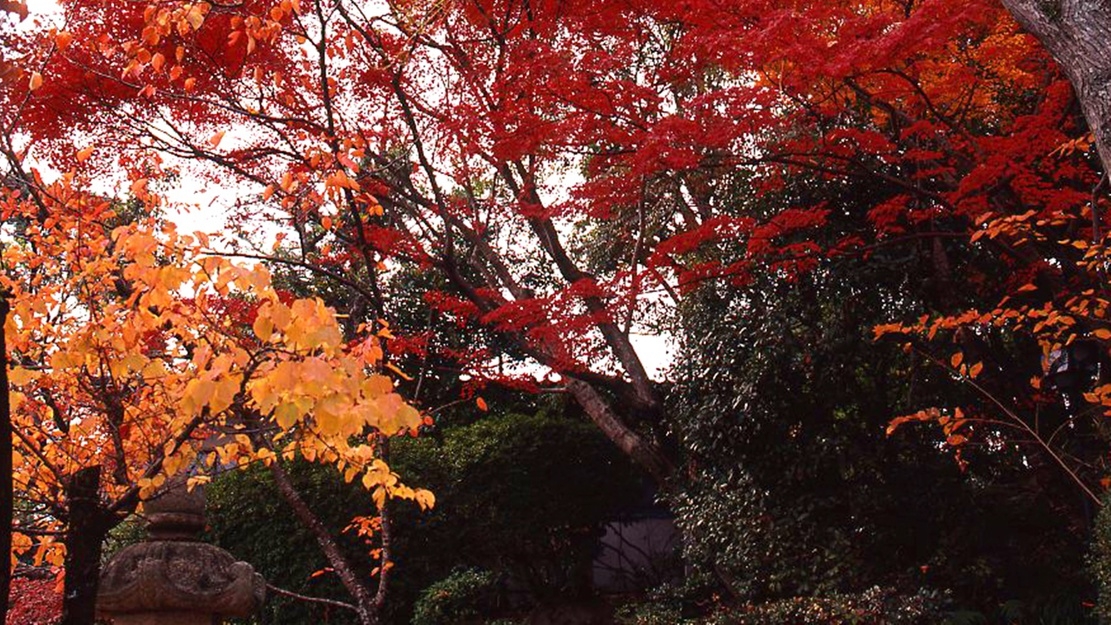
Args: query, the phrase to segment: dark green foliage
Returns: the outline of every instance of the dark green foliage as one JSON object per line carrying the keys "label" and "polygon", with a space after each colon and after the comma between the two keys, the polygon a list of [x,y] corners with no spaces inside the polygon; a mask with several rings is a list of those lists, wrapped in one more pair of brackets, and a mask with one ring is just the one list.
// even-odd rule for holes
{"label": "dark green foliage", "polygon": [[1095,612],[1102,623],[1111,623],[1111,504],[1111,497],[1105,495],[1103,499],[1104,504],[1097,516],[1093,529],[1091,553],[1089,557],[1089,568],[1098,590],[1098,600]]}
{"label": "dark green foliage", "polygon": [[412,625],[477,625],[486,621],[485,616],[495,611],[497,597],[495,576],[491,572],[477,569],[461,569],[428,587],[421,595],[414,607]]}
{"label": "dark green foliage", "polygon": [[[974,400],[933,365],[890,344],[871,341],[871,327],[894,318],[913,317],[935,300],[927,281],[908,278],[926,270],[913,254],[900,258],[827,262],[807,275],[758,279],[742,288],[707,287],[689,296],[685,305],[683,341],[669,415],[691,468],[672,499],[687,536],[687,560],[734,602],[762,602],[795,597],[830,597],[878,586],[911,596],[920,588],[952,589],[955,603],[990,614],[1004,601],[1017,598],[1033,606],[1053,596],[1082,593],[1083,501],[1042,458],[1014,445],[969,448],[969,469],[963,474],[933,425],[905,425],[889,437],[884,430],[892,417],[932,405],[951,406]],[[1000,357],[1026,359],[1036,368],[1039,354],[1012,344],[992,345]]]}
{"label": "dark green foliage", "polygon": [[576,416],[542,411],[532,415],[514,414],[493,415],[443,432],[442,443],[430,438],[396,441],[392,465],[401,474],[437,493],[437,508],[422,518],[405,517],[399,524],[398,550],[400,563],[427,567],[427,574],[441,576],[457,565],[478,566],[511,576],[536,601],[558,600],[588,593],[589,568],[602,522],[640,497],[640,485],[627,461],[588,423]]}
{"label": "dark green foliage", "polygon": [[944,598],[936,593],[922,592],[912,595],[901,595],[892,590],[875,587],[856,594],[837,594],[826,597],[798,597],[779,600],[765,604],[724,611],[707,621],[706,625],[853,625],[867,623],[880,623],[894,625],[933,625],[944,621]]}
{"label": "dark green foliage", "polygon": [[825,596],[791,597],[758,604],[745,604],[737,606],[720,606],[708,616],[685,617],[680,601],[674,597],[658,596],[652,601],[628,606],[619,613],[618,625],[848,625],[867,624],[932,625],[949,622],[945,610],[949,600],[944,594],[928,591],[920,591],[910,595],[900,594],[893,589],[874,587],[858,593],[837,593]]}

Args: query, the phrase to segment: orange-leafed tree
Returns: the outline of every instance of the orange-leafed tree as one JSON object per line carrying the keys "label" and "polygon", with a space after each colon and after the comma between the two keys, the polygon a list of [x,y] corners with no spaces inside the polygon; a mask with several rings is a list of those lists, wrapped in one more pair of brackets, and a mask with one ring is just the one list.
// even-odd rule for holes
{"label": "orange-leafed tree", "polygon": [[4,238],[2,282],[12,305],[5,332],[9,349],[16,499],[21,513],[13,530],[14,558],[61,568],[65,575],[64,623],[92,623],[102,542],[109,531],[159,491],[169,477],[185,474],[192,483],[207,481],[211,470],[298,456],[336,466],[349,480],[360,480],[380,504],[388,497],[412,498],[424,507],[432,504],[431,493],[406,488],[377,455],[379,438],[416,429],[421,416],[396,393],[391,379],[377,372],[383,349],[375,336],[346,340],[332,310],[318,300],[283,298],[271,285],[269,272],[261,266],[245,267],[203,253],[204,235],[187,236],[142,215],[149,206],[138,200],[122,205],[83,191],[72,171],[54,184],[40,186],[37,201],[17,189],[5,191],[3,202]]}

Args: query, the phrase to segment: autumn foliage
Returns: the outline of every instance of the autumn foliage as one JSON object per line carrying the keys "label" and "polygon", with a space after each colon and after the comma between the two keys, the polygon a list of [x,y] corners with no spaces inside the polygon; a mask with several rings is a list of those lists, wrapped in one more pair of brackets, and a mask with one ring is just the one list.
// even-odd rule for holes
{"label": "autumn foliage", "polygon": [[[50,188],[49,216],[39,223],[37,206],[10,193],[5,214],[9,222],[23,225],[5,250],[6,284],[14,305],[8,328],[13,367],[11,372],[13,413],[17,426],[17,485],[27,502],[45,512],[60,511],[66,477],[82,466],[103,465],[106,476],[102,496],[122,514],[156,491],[167,477],[187,470],[202,482],[205,468],[233,466],[295,453],[334,464],[378,493],[414,497],[373,453],[373,437],[417,427],[420,414],[399,399],[389,378],[371,372],[382,356],[374,336],[346,343],[331,311],[313,299],[284,303],[270,285],[266,269],[241,267],[225,259],[204,254],[204,236],[181,235],[144,219],[111,228],[117,217],[110,203],[59,185]],[[20,553],[33,549],[36,561],[61,562],[51,540],[32,540],[17,533]],[[249,328],[229,311],[228,300],[251,301],[253,321]],[[249,435],[271,428],[285,437]],[[202,450],[203,441],[217,440]]]}
{"label": "autumn foliage", "polygon": [[[892,416],[890,435],[909,422],[932,422],[963,464],[966,450],[1031,449],[1094,501],[1106,472],[1102,424],[1069,438],[1076,415],[1111,414],[1111,385],[1093,381],[1065,402],[1043,384],[1039,365],[1017,356],[1030,341],[1048,362],[1081,339],[1109,347],[1105,199],[1098,129],[1064,72],[1003,7],[986,0],[687,1],[487,0],[362,3],[334,0],[161,1],[136,3],[62,0],[56,23],[13,35],[2,68],[4,151],[15,175],[5,197],[7,286],[14,301],[9,326],[20,489],[35,506],[63,506],[65,477],[90,462],[105,467],[104,493],[113,511],[127,512],[171,475],[295,454],[333,464],[377,493],[431,502],[431,495],[404,487],[379,457],[375,438],[415,430],[422,419],[382,373],[388,317],[403,317],[392,357],[413,363],[414,394],[438,357],[468,376],[467,400],[486,384],[566,391],[612,442],[666,488],[685,461],[667,441],[664,400],[631,336],[664,323],[705,283],[749,286],[764,278],[786,285],[844,261],[909,249],[927,260],[931,311],[907,319],[898,297],[889,302],[890,322],[873,329],[952,375],[960,400]],[[282,267],[303,290],[322,281],[343,292],[331,300],[282,298],[267,269],[231,263],[224,242],[179,232],[147,218],[178,180],[195,176],[222,190],[231,225],[260,245],[243,256]],[[138,218],[124,218],[121,204],[88,190],[95,179],[144,207]],[[52,540],[20,535],[19,550],[58,563]],[[396,302],[406,288],[418,289],[424,327]],[[436,333],[446,325],[469,332],[464,347]],[[1033,417],[1045,409],[1060,417],[1047,429]],[[50,183],[30,163],[65,173]]]}

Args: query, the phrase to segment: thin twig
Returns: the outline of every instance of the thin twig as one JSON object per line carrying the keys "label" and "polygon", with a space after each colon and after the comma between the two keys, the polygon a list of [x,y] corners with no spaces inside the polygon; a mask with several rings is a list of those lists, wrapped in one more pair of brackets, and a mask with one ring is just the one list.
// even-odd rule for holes
{"label": "thin twig", "polygon": [[346,609],[357,612],[357,608],[353,605],[343,602],[326,598],[314,597],[303,595],[266,583],[266,589],[280,595],[285,596],[299,600],[314,603],[318,603]]}

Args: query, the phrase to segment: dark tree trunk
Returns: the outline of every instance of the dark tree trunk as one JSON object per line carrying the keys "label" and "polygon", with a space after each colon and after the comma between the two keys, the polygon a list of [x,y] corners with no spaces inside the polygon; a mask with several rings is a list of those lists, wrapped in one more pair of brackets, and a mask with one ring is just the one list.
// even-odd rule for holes
{"label": "dark tree trunk", "polygon": [[66,548],[64,567],[65,571],[62,625],[92,625],[95,620],[95,608],[99,579],[103,542],[112,526],[114,517],[101,504],[99,498],[100,466],[92,466],[78,470],[70,479],[66,487],[66,497],[68,505],[67,527],[64,540]]}
{"label": "dark tree trunk", "polygon": [[7,619],[11,581],[11,568],[9,563],[12,549],[12,536],[11,529],[14,524],[14,493],[12,440],[13,434],[10,406],[5,325],[10,309],[9,301],[6,293],[0,293],[0,520],[6,528],[0,534],[0,623],[5,623]]}
{"label": "dark tree trunk", "polygon": [[1096,144],[1105,173],[1111,173],[1111,4],[1104,0],[1002,0],[1003,4],[1026,30],[1039,39],[1061,66],[1072,84],[1087,122],[1096,139]]}
{"label": "dark tree trunk", "polygon": [[636,431],[617,415],[609,403],[592,385],[568,375],[565,385],[572,396],[596,425],[624,454],[630,458],[651,476],[661,488],[666,488],[675,472],[675,466],[659,447]]}

